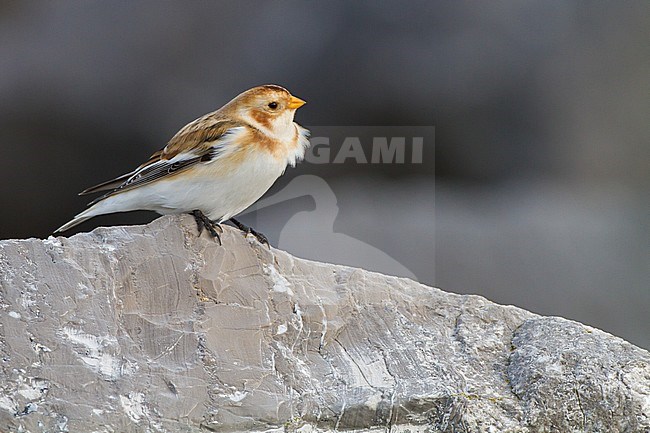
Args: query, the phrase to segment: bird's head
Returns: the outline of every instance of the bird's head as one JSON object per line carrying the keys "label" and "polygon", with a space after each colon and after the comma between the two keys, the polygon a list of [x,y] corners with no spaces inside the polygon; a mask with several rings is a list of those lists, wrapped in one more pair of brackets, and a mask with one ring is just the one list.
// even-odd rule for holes
{"label": "bird's head", "polygon": [[228,108],[235,111],[235,115],[255,127],[263,130],[273,136],[280,138],[289,134],[295,134],[295,129],[292,124],[296,110],[306,103],[302,100],[294,96],[285,88],[275,85],[265,85],[250,89],[237,96],[228,104]]}

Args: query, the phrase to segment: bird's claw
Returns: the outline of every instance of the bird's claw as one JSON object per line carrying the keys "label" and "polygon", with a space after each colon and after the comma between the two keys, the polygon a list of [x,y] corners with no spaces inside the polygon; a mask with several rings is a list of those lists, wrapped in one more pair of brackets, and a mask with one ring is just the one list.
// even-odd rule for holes
{"label": "bird's claw", "polygon": [[250,227],[233,218],[229,219],[233,224],[247,235],[252,234],[260,243],[264,245],[264,244],[270,248],[269,242],[266,236]]}
{"label": "bird's claw", "polygon": [[[222,244],[219,232],[223,233],[223,230],[220,224],[211,220],[206,216],[199,210],[194,210],[191,214],[193,215],[196,222],[198,231],[200,236],[204,228],[208,231],[210,235],[218,241],[221,246]],[[218,233],[217,228],[219,231]]]}
{"label": "bird's claw", "polygon": [[264,245],[264,244],[270,247],[269,241],[268,240],[265,235],[249,227],[250,230],[247,232],[255,236],[260,243]]}

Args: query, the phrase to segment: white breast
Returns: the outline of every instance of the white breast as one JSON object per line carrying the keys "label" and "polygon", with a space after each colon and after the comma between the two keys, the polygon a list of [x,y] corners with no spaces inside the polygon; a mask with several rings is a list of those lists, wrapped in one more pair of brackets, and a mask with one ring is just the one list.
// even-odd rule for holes
{"label": "white breast", "polygon": [[196,209],[200,210],[209,218],[216,221],[225,221],[241,212],[261,197],[284,171],[286,164],[277,160],[269,154],[259,153],[246,159],[236,169],[226,173],[220,170],[216,170],[209,164],[193,167],[191,176],[183,174],[159,181],[133,191],[139,195],[138,202],[146,204],[146,208],[164,214],[191,212]]}

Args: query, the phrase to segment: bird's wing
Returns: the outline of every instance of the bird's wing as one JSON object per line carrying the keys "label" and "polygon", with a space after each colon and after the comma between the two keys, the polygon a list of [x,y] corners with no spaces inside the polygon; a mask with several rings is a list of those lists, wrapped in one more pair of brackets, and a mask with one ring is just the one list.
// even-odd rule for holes
{"label": "bird's wing", "polygon": [[91,205],[109,196],[139,187],[164,177],[176,174],[196,164],[211,162],[216,160],[233,147],[233,142],[228,137],[243,129],[243,125],[229,120],[216,120],[206,124],[206,119],[200,118],[180,130],[170,141],[166,147],[154,153],[149,160],[131,172],[89,188],[81,192],[79,195],[108,190],[110,191],[90,203]]}

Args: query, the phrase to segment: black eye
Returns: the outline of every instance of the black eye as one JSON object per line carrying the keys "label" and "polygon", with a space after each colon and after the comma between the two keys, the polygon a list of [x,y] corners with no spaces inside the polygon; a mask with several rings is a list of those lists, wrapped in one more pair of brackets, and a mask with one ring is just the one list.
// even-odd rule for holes
{"label": "black eye", "polygon": [[275,102],[270,102],[268,105],[269,108],[273,110],[274,110],[278,107],[278,103],[274,101]]}

